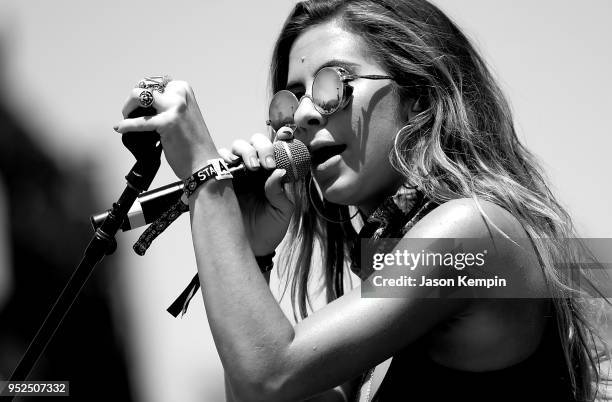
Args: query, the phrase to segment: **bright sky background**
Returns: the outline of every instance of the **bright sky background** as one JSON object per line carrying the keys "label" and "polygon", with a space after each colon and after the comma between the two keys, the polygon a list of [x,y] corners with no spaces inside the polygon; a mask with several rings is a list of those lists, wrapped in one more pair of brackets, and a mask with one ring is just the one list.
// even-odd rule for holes
{"label": "bright sky background", "polygon": [[[165,74],[191,82],[209,128],[218,146],[227,146],[234,140],[265,129],[268,66],[273,42],[293,1],[156,1],[0,0],[0,35],[6,48],[4,63],[8,69],[8,86],[2,89],[27,124],[43,134],[40,139],[58,159],[90,160],[97,169],[91,179],[98,190],[101,204],[110,206],[124,186],[124,177],[134,161],[111,128],[120,118],[121,106],[130,89],[142,76]],[[512,104],[521,138],[541,159],[559,198],[570,210],[583,236],[612,238],[609,152],[612,144],[612,62],[610,17],[612,4],[609,0],[568,1],[544,0],[533,1],[436,0],[474,40],[492,66]],[[222,400],[222,372],[207,325],[201,298],[196,297],[188,315],[181,320],[172,319],[164,310],[196,271],[187,220],[185,216],[162,236],[143,259],[130,252],[138,233],[119,234],[120,252],[111,257],[124,264],[123,274],[109,291],[123,295],[131,321],[120,322],[129,345],[129,358],[138,398],[148,401]],[[176,179],[166,165],[153,183],[154,188]]]}

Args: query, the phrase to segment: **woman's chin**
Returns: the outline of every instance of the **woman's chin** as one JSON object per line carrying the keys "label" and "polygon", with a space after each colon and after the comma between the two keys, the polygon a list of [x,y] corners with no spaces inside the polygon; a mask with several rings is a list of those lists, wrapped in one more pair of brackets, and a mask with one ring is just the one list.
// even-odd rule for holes
{"label": "woman's chin", "polygon": [[323,196],[327,201],[342,205],[354,205],[354,201],[355,201],[352,189],[352,186],[347,185],[342,179],[343,178],[339,178],[331,183],[325,183],[320,186]]}

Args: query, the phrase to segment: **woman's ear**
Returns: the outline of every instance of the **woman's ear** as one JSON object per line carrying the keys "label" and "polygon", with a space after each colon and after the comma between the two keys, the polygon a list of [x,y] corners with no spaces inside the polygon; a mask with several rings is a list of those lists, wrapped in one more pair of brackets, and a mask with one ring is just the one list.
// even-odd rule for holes
{"label": "woman's ear", "polygon": [[405,104],[404,115],[409,121],[413,119],[415,115],[421,112],[425,109],[423,104],[425,103],[421,96],[415,99],[411,99]]}
{"label": "woman's ear", "polygon": [[419,113],[423,111],[424,109],[423,104],[422,97],[418,97],[413,103],[411,108],[411,112],[415,113]]}

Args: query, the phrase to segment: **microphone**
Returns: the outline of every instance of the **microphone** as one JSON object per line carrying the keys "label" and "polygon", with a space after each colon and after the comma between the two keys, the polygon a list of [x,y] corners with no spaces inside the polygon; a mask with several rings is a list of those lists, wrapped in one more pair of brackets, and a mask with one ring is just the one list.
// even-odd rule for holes
{"label": "microphone", "polygon": [[[178,181],[150,191],[144,192],[137,197],[121,226],[122,231],[128,231],[148,224],[154,221],[180,199],[183,194],[183,181]],[[273,143],[274,159],[276,163],[277,169],[285,169],[287,172],[283,178],[283,182],[293,182],[303,179],[310,169],[311,163],[309,152],[305,144],[298,140],[293,139],[289,141],[277,141]],[[273,171],[261,169],[254,171],[248,170],[242,160],[238,160],[228,164],[230,172],[235,176],[233,182],[236,193],[240,194],[248,192],[263,192],[263,184]],[[95,231],[103,223],[111,210],[90,216],[91,223]]]}

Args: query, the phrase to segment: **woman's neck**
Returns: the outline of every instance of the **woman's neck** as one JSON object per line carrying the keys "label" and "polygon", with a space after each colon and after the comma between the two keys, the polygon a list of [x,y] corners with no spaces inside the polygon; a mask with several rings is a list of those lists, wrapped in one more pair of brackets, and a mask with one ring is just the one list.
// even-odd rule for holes
{"label": "woman's neck", "polygon": [[363,202],[359,203],[357,206],[365,221],[368,217],[383,203],[386,198],[395,194],[403,183],[399,182],[394,185],[388,188],[387,191],[380,193]]}

